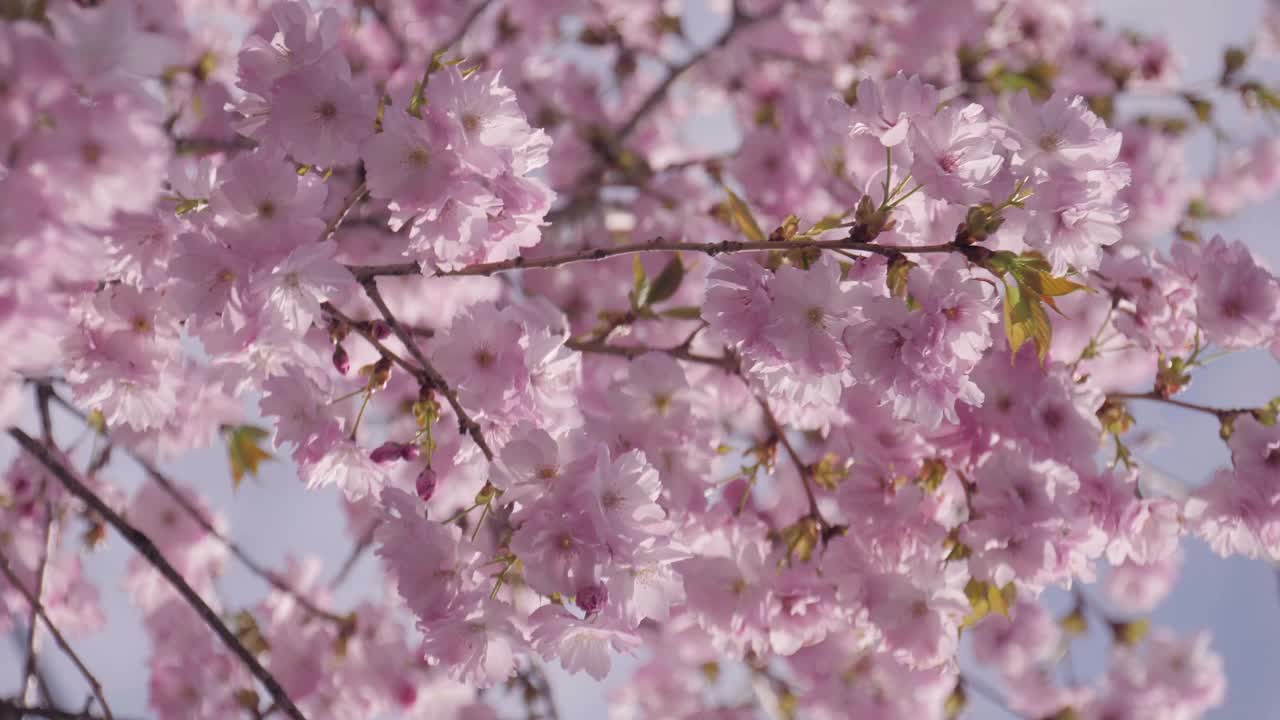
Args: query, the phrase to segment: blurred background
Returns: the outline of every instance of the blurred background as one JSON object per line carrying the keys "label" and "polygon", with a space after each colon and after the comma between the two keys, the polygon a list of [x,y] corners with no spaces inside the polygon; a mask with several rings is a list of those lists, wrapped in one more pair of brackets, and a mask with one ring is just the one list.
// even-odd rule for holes
{"label": "blurred background", "polygon": [[[1185,559],[1178,587],[1151,615],[1152,623],[1185,634],[1202,628],[1212,632],[1214,649],[1224,657],[1229,685],[1225,704],[1210,714],[1214,718],[1280,719],[1280,591],[1276,568],[1264,562],[1215,557],[1202,542],[1190,540],[1184,544]],[[174,478],[193,485],[229,520],[234,540],[269,567],[282,567],[286,557],[316,556],[325,560],[325,577],[331,577],[352,548],[336,488],[306,492],[288,460],[272,461],[234,492],[224,447],[196,452],[164,468]],[[1182,77],[1189,86],[1214,77],[1220,68],[1223,47],[1247,44],[1259,25],[1262,0],[1109,0],[1097,4],[1109,25],[1167,37],[1181,63]],[[101,680],[117,715],[127,718],[147,718],[148,639],[121,586],[131,550],[114,535],[86,564],[87,575],[99,586],[107,622],[104,632],[74,641],[78,653]],[[1134,403],[1132,409],[1142,428],[1161,431],[1138,455],[1169,483],[1198,486],[1229,459],[1213,418],[1152,403]],[[1185,399],[1221,406],[1255,406],[1280,393],[1280,367],[1269,354],[1258,352],[1229,356],[1199,372]],[[555,667],[548,668],[561,718],[568,720],[603,717],[610,689],[623,684],[635,660],[615,660],[614,671],[602,685],[585,676],[570,677]],[[1273,199],[1247,209],[1229,221],[1208,224],[1205,229],[1247,242],[1270,267],[1280,266],[1280,243],[1276,237],[1280,205]],[[1089,634],[1075,643],[1071,657],[1078,677],[1085,682],[1102,672],[1109,643],[1106,629],[1093,624]],[[88,692],[79,675],[46,639],[42,662],[60,697],[74,707]],[[247,606],[259,600],[268,588],[260,580],[232,561],[220,585],[227,607]],[[367,554],[335,599],[336,607],[347,607],[364,595],[381,592],[371,558]],[[22,641],[8,637],[0,646],[0,694],[14,694],[19,683]],[[1246,119],[1237,102],[1220,102],[1215,117],[1240,142],[1258,136],[1257,119]],[[108,474],[130,495],[144,477],[128,459],[117,453]],[[713,37],[719,30],[701,3],[692,2],[685,24],[695,38]],[[736,140],[711,118],[689,131],[707,139],[709,151],[731,148]],[[1217,147],[1202,129],[1194,150],[1196,175],[1211,167]],[[999,719],[1013,716],[975,694],[966,717]],[[58,413],[56,430],[62,439],[79,434],[81,423]],[[1061,614],[1071,605],[1067,593],[1050,594],[1049,605]],[[1138,98],[1120,108],[1121,115],[1145,105],[1177,101]],[[1274,61],[1251,68],[1264,80],[1277,75]],[[12,442],[0,442],[0,463],[7,464],[15,452]],[[1102,597],[1098,588],[1085,588],[1092,597]]]}

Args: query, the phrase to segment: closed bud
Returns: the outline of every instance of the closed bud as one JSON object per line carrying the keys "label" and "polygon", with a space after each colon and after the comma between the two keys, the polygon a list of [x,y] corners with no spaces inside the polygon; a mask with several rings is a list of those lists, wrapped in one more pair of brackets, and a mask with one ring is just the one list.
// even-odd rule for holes
{"label": "closed bud", "polygon": [[372,451],[369,456],[372,461],[379,464],[384,464],[403,458],[404,446],[398,442],[389,441],[384,443]]}
{"label": "closed bud", "polygon": [[576,604],[588,615],[594,615],[600,612],[606,606],[608,599],[608,590],[602,583],[597,582],[578,589],[575,596]]}
{"label": "closed bud", "polygon": [[401,459],[408,461],[416,460],[420,455],[421,451],[417,443],[407,443],[402,445],[400,455]]}
{"label": "closed bud", "polygon": [[332,356],[332,362],[335,369],[341,374],[345,375],[349,372],[351,364],[350,358],[345,348],[341,345],[337,345]]}
{"label": "closed bud", "polygon": [[392,334],[392,330],[389,324],[382,320],[373,320],[370,324],[370,332],[377,340],[382,341],[388,339]]}
{"label": "closed bud", "polygon": [[435,471],[428,465],[419,474],[415,483],[415,489],[420,499],[424,502],[429,501],[434,494],[438,484],[438,477]]}

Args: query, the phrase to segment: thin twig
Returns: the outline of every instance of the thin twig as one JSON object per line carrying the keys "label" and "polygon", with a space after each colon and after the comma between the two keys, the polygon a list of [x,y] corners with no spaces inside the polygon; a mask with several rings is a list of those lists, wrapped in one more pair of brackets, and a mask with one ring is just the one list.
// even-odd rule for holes
{"label": "thin twig", "polygon": [[[106,720],[114,720],[107,701],[101,683],[85,665],[55,625],[48,616],[38,596],[24,586],[11,567],[7,556],[0,552],[0,573],[27,601],[31,605],[33,614],[43,621],[49,632],[61,649],[73,663],[88,683],[102,710]],[[34,447],[41,447],[32,440]],[[40,449],[47,454],[47,450]],[[23,699],[24,704],[29,701]]]}
{"label": "thin twig", "polygon": [[788,437],[785,430],[778,421],[765,398],[757,395],[757,400],[762,410],[771,434],[781,443],[797,470],[800,476],[809,506],[809,515],[824,529],[831,527],[823,517],[819,509],[814,491],[811,486],[812,468],[803,461]]}
{"label": "thin twig", "polygon": [[982,682],[970,676],[965,675],[961,679],[962,687],[975,690],[988,701],[1012,717],[1026,720],[1023,716],[1010,708],[999,692]]}
{"label": "thin twig", "polygon": [[[657,238],[653,241],[602,248],[590,248],[572,253],[540,258],[517,257],[509,260],[474,264],[454,270],[436,272],[433,276],[491,276],[498,273],[531,268],[553,268],[576,263],[597,261],[612,257],[651,252],[686,252],[701,253],[710,256],[742,252],[762,252],[812,249],[829,250],[837,249],[860,251],[892,257],[898,254],[951,253],[964,253],[966,248],[952,243],[918,246],[897,246],[857,241],[848,239],[780,242],[769,241],[755,242],[729,240],[712,243],[688,243]],[[350,270],[360,282],[383,276],[410,276],[423,274],[422,266],[413,262],[382,265],[348,266]]]}
{"label": "thin twig", "polygon": [[[44,718],[48,720],[107,720],[105,716],[94,715],[87,711],[70,711],[62,709],[51,704],[41,706],[37,705],[25,705],[7,698],[0,698],[0,719],[4,720],[28,718]],[[124,720],[118,717],[114,720]]]}
{"label": "thin twig", "polygon": [[[196,505],[181,491],[175,482],[162,472],[152,463],[126,446],[122,446],[129,455],[164,492],[206,532],[222,545],[249,570],[277,590],[288,595],[310,614],[342,626],[349,624],[349,619],[322,609],[300,592],[293,588],[275,572],[261,565],[232,539],[221,533]],[[84,413],[56,392],[50,389],[50,399],[83,421],[88,420]],[[99,433],[113,443],[105,428],[95,427]]]}
{"label": "thin twig", "polygon": [[455,32],[438,45],[431,55],[429,61],[447,50],[462,40],[475,22],[493,2],[493,0],[484,0],[472,9],[459,25]]}
{"label": "thin twig", "polygon": [[566,343],[566,347],[579,352],[611,355],[625,358],[629,360],[651,352],[661,353],[683,361],[714,366],[734,374],[740,371],[740,362],[738,357],[730,352],[720,356],[712,356],[695,353],[683,346],[668,348],[662,348],[634,345],[625,345],[609,344],[602,341],[587,341],[571,340]]}
{"label": "thin twig", "polygon": [[[32,702],[38,689],[39,624],[35,619],[43,600],[49,559],[56,550],[57,540],[57,530],[53,504],[50,499],[46,479],[42,478],[38,491],[45,518],[44,541],[35,571],[35,585],[31,619],[26,640],[26,650],[21,699],[23,703]],[[43,442],[48,448],[56,450],[50,408],[50,392],[48,386],[36,386],[36,400]]]}
{"label": "thin twig", "polygon": [[361,557],[373,543],[380,521],[375,521],[365,530],[344,561],[329,585],[331,589],[335,589],[345,582]]}
{"label": "thin twig", "polygon": [[335,232],[355,206],[364,196],[369,191],[366,182],[360,182],[344,200],[339,210],[327,224],[319,239],[322,242],[332,237]]}
{"label": "thin twig", "polygon": [[26,652],[21,699],[23,703],[32,702],[38,688],[39,623],[35,622],[36,615],[44,613],[40,606],[43,598],[46,583],[48,562],[56,547],[56,528],[53,505],[48,498],[48,489],[42,480],[40,492],[46,519],[44,542],[36,568],[34,597],[27,597],[32,604],[32,616],[26,640]]}
{"label": "thin twig", "polygon": [[392,330],[420,366],[422,378],[426,380],[427,387],[443,395],[453,411],[458,421],[460,433],[470,436],[488,461],[493,461],[494,455],[486,441],[479,425],[462,406],[455,391],[440,374],[417,345],[412,336],[394,315],[378,290],[376,277],[360,279],[361,285]]}
{"label": "thin twig", "polygon": [[101,516],[124,537],[126,541],[166,579],[262,685],[288,716],[296,720],[305,720],[305,717],[289,697],[279,682],[254,656],[225,625],[218,616],[167,560],[150,539],[118,514],[54,457],[50,451],[19,428],[13,426],[8,432],[26,452],[30,453],[61,481],[68,491],[77,497]]}
{"label": "thin twig", "polygon": [[1146,393],[1110,393],[1107,398],[1122,400],[1146,400],[1159,402],[1181,408],[1212,415],[1223,421],[1237,415],[1253,412],[1253,408],[1217,408],[1166,397],[1153,390]]}

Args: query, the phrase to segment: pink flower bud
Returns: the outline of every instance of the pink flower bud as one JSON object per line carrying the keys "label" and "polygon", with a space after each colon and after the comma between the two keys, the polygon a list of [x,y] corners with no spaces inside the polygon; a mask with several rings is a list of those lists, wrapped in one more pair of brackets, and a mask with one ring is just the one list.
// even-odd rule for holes
{"label": "pink flower bud", "polygon": [[388,323],[382,320],[373,320],[370,324],[370,330],[374,337],[380,341],[385,340],[391,336],[392,330]]}
{"label": "pink flower bud", "polygon": [[350,369],[350,358],[345,348],[341,345],[336,345],[332,358],[333,366],[337,369],[340,374],[346,375]]}
{"label": "pink flower bud", "polygon": [[429,501],[433,495],[436,489],[438,481],[437,473],[428,465],[421,472],[417,478],[415,485],[416,492],[423,502]]}
{"label": "pink flower bud", "polygon": [[379,464],[384,464],[401,459],[403,452],[403,447],[400,443],[389,441],[384,443],[372,451],[369,456],[372,461]]}
{"label": "pink flower bud", "polygon": [[575,595],[576,603],[586,614],[593,615],[601,611],[608,602],[608,590],[602,583],[595,583],[578,589]]}
{"label": "pink flower bud", "polygon": [[420,455],[420,447],[415,443],[404,443],[401,448],[401,458],[406,461],[412,461],[417,459]]}

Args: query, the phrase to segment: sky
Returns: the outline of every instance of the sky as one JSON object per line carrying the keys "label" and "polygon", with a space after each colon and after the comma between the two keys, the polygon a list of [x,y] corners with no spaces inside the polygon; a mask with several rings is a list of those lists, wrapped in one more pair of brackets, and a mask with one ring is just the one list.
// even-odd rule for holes
{"label": "sky", "polygon": [[[1229,685],[1226,704],[1210,714],[1211,718],[1280,718],[1280,683],[1275,680],[1280,662],[1280,589],[1275,568],[1265,563],[1238,558],[1220,559],[1197,541],[1187,541],[1182,578],[1172,594],[1152,615],[1153,623],[1186,633],[1203,628],[1212,631],[1214,649],[1224,657]],[[265,464],[259,478],[249,479],[237,493],[232,491],[223,448],[214,448],[193,453],[165,467],[171,476],[196,485],[213,506],[231,514],[233,539],[267,565],[280,568],[286,555],[306,553],[325,558],[331,575],[350,548],[335,490],[306,492],[287,461]],[[1183,74],[1190,82],[1212,76],[1220,66],[1221,51],[1227,44],[1244,44],[1257,24],[1260,0],[1109,0],[1098,3],[1108,23],[1168,37],[1183,62]],[[88,574],[101,588],[108,629],[73,642],[79,654],[105,685],[114,710],[122,717],[147,718],[145,661],[149,645],[137,615],[120,588],[130,551],[118,538],[112,538],[105,549],[85,561]],[[1213,419],[1162,406],[1133,405],[1139,423],[1165,431],[1165,443],[1141,455],[1155,467],[1180,482],[1196,486],[1229,460]],[[1280,394],[1280,365],[1264,353],[1227,357],[1201,372],[1184,399],[1228,406],[1250,405]],[[633,664],[624,660],[603,685],[550,670],[562,719],[575,720],[602,717],[608,690],[625,682],[625,668]],[[1280,267],[1280,247],[1274,230],[1280,206],[1274,199],[1213,227],[1228,239],[1242,239],[1273,267]],[[250,605],[262,597],[266,584],[233,562],[220,586],[228,607]],[[63,698],[81,698],[88,692],[74,669],[48,643],[45,658]],[[1106,643],[1099,631],[1078,644],[1072,655],[1079,674],[1086,679],[1101,672]],[[340,608],[361,596],[378,591],[371,561],[365,560],[335,599]],[[12,694],[18,683],[20,656],[13,642],[0,644],[0,693]],[[136,467],[119,458],[112,463],[111,476],[128,493],[143,479]],[[998,720],[1009,715],[976,697],[969,718]],[[75,419],[59,416],[57,426],[60,437],[74,437],[80,429]],[[1231,127],[1239,124],[1239,112],[1221,103],[1218,120]],[[11,443],[0,443],[0,464],[7,464],[14,451]],[[1211,154],[1206,146],[1196,159],[1207,164]],[[1049,600],[1055,608],[1066,607],[1064,597]]]}

